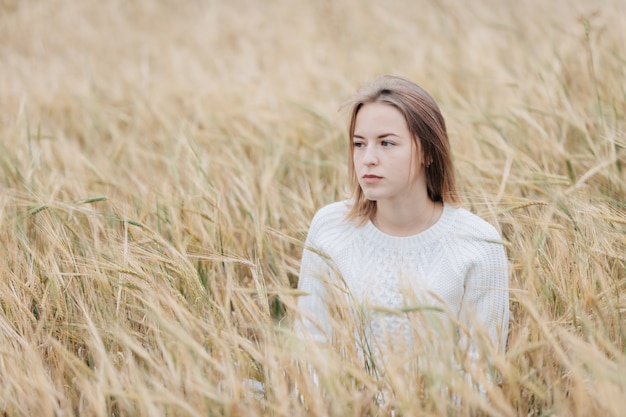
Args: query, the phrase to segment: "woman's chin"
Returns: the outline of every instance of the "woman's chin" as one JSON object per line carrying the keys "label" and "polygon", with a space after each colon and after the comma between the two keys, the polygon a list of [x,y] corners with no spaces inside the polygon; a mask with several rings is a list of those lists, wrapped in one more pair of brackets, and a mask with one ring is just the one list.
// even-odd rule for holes
{"label": "woman's chin", "polygon": [[365,199],[367,199],[369,201],[377,201],[378,199],[378,197],[376,196],[369,196],[365,195]]}

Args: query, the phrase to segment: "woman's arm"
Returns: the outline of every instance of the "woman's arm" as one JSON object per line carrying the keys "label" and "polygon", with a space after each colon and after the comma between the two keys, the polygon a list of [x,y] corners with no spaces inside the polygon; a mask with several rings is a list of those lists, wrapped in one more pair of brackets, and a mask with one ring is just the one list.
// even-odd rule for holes
{"label": "woman's arm", "polygon": [[297,321],[296,330],[299,335],[324,343],[331,340],[332,329],[327,299],[327,284],[331,273],[328,264],[320,253],[315,241],[318,233],[318,227],[314,217],[309,231],[303,251],[298,285],[298,289],[307,294],[299,296],[298,303],[298,308],[300,315]]}
{"label": "woman's arm", "polygon": [[505,352],[508,331],[509,311],[509,282],[507,257],[499,236],[494,235],[495,239],[485,239],[476,243],[474,249],[477,256],[466,276],[464,294],[459,317],[461,321],[467,328],[472,339],[479,329],[486,331],[493,345],[501,352]]}

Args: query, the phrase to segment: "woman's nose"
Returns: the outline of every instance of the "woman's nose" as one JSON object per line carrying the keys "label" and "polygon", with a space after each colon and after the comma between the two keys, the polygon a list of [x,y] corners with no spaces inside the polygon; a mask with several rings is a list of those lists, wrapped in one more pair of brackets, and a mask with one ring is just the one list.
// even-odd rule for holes
{"label": "woman's nose", "polygon": [[367,166],[372,166],[377,164],[378,162],[378,158],[376,154],[375,149],[372,147],[367,147],[364,154],[363,163]]}

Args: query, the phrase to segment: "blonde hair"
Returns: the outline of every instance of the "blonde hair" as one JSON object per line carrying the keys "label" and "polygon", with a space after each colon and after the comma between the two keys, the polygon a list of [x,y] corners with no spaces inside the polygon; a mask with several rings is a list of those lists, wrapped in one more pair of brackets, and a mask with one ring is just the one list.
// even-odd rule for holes
{"label": "blonde hair", "polygon": [[[354,133],[357,114],[364,105],[375,102],[384,103],[392,106],[403,114],[416,145],[417,149],[423,151],[423,160],[427,162],[426,177],[428,197],[433,201],[437,201],[455,204],[459,202],[456,192],[454,168],[451,156],[451,151],[444,119],[434,99],[422,88],[416,84],[401,77],[385,75],[374,80],[358,92],[341,107],[350,106],[351,111],[348,140],[352,142]],[[376,201],[367,200],[359,184],[352,157],[353,147],[349,145],[349,173],[352,198],[352,205],[346,216],[347,221],[355,221],[358,225],[362,225],[376,213]]]}

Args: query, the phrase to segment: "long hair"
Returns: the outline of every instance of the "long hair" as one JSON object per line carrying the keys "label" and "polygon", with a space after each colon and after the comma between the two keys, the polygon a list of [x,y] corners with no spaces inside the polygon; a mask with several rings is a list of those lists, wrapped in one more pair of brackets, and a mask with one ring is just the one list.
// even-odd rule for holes
{"label": "long hair", "polygon": [[[434,99],[422,88],[416,84],[401,77],[385,75],[376,79],[358,92],[341,107],[351,107],[348,139],[352,143],[357,114],[364,105],[377,102],[391,105],[403,114],[417,149],[423,153],[423,161],[427,161],[426,176],[428,198],[435,202],[460,203],[456,193],[454,168],[451,156],[451,151],[444,119]],[[376,201],[371,201],[366,198],[359,184],[352,155],[354,148],[349,145],[349,171],[352,205],[346,216],[347,220],[363,225],[376,211]]]}

